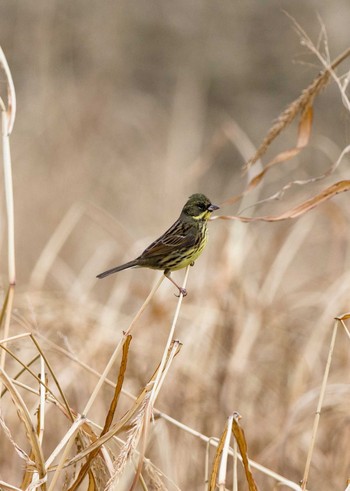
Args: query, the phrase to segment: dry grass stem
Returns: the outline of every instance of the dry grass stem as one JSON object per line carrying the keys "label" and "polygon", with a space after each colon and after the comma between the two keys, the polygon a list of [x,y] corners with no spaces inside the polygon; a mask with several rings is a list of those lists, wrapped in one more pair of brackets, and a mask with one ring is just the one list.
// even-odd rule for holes
{"label": "dry grass stem", "polygon": [[233,415],[231,415],[227,421],[226,431],[226,435],[223,447],[220,464],[218,474],[217,484],[220,491],[225,491],[226,482],[227,468],[227,462],[230,442],[232,429],[233,419]]}
{"label": "dry grass stem", "polygon": [[[156,399],[158,395],[160,383],[160,379],[163,374],[163,370],[168,357],[169,348],[173,339],[175,330],[179,315],[183,299],[183,295],[182,292],[179,296],[173,319],[171,327],[169,332],[167,341],[164,349],[162,358],[156,380],[152,389],[150,400],[153,408]],[[186,288],[189,272],[190,266],[187,266],[183,283],[182,288]]]}
{"label": "dry grass stem", "polygon": [[0,485],[4,491],[22,491],[21,489],[15,486],[13,486],[9,484],[4,482],[5,481],[0,480]]}
{"label": "dry grass stem", "polygon": [[7,108],[0,97],[0,107],[2,119],[2,149],[4,173],[4,181],[6,202],[7,220],[8,248],[8,267],[9,281],[10,285],[14,285],[16,281],[15,258],[15,245],[14,222],[14,208],[13,187],[12,170],[10,146],[10,140],[9,138],[13,128],[16,114],[16,97],[15,90],[10,69],[3,51],[0,46],[0,64],[5,74],[6,78],[8,99],[7,104]]}
{"label": "dry grass stem", "polygon": [[232,472],[233,476],[233,491],[238,491],[238,471],[237,467],[238,461],[238,451],[237,442],[234,438],[233,447],[233,468]]}
{"label": "dry grass stem", "polygon": [[311,462],[316,440],[316,437],[324,399],[325,395],[332,358],[337,334],[338,321],[336,321],[333,329],[332,336],[329,349],[328,356],[321,387],[319,399],[317,406],[313,427],[312,431],[312,435],[310,445],[307,456],[304,473],[301,486],[301,490],[306,490],[307,483],[310,470]]}

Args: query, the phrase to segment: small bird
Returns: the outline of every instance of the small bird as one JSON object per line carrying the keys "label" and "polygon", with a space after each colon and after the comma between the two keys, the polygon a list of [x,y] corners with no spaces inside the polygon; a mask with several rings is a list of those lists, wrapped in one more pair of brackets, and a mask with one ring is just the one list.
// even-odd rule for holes
{"label": "small bird", "polygon": [[219,209],[219,206],[212,204],[205,195],[197,193],[190,196],[183,208],[179,217],[173,225],[160,237],[147,247],[141,255],[134,260],[108,270],[98,275],[97,278],[102,278],[125,269],[137,267],[142,267],[159,270],[164,270],[164,274],[177,288],[183,296],[187,296],[187,291],[176,283],[171,277],[171,272],[177,270],[181,269],[189,265],[193,266],[195,261],[201,254],[207,242],[207,222],[212,212]]}

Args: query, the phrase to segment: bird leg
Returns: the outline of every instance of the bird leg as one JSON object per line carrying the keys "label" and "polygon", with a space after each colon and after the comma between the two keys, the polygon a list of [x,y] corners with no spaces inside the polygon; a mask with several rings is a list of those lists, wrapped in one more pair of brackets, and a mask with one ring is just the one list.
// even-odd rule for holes
{"label": "bird leg", "polygon": [[165,269],[164,274],[176,287],[179,291],[179,295],[175,295],[179,297],[181,293],[184,297],[187,295],[187,290],[178,285],[171,277],[171,271]]}

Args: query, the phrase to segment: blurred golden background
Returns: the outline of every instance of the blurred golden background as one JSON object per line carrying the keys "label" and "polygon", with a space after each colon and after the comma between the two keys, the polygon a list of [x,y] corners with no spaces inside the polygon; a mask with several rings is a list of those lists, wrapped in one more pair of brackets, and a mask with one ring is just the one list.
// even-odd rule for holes
{"label": "blurred golden background", "polygon": [[[347,0],[236,2],[226,0],[109,2],[36,0],[26,2],[3,0],[0,9],[0,42],[10,66],[16,87],[18,111],[11,143],[15,200],[17,279],[13,330],[18,333],[24,328],[40,332],[101,372],[116,342],[147,295],[158,273],[144,270],[124,272],[99,282],[95,274],[135,257],[177,218],[187,197],[194,192],[205,192],[215,204],[243,191],[246,181],[241,169],[280,112],[310,83],[323,66],[301,43],[288,12],[316,43],[324,23],[332,59],[349,46],[350,9]],[[210,243],[190,275],[177,336],[184,344],[157,402],[159,409],[206,435],[219,436],[228,415],[237,409],[242,415],[251,457],[296,482],[302,478],[318,394],[329,346],[333,317],[349,309],[349,197],[346,193],[294,222],[246,224],[218,221],[209,224]],[[338,340],[310,480],[310,490],[344,489],[349,472],[349,344]],[[289,181],[322,174],[337,159],[349,140],[349,114],[342,104],[339,89],[333,83],[317,98],[310,146],[294,160],[277,168],[249,198],[249,204],[271,195]],[[133,338],[125,387],[135,394],[143,387],[160,359],[176,303],[173,286],[164,282]],[[184,491],[203,488],[205,445],[161,421],[156,423],[147,456]],[[81,412],[96,380],[49,347],[47,351],[74,408]],[[248,211],[251,215],[277,214],[338,179],[346,179],[349,160],[345,156],[336,174],[311,188],[293,187],[282,199]],[[8,455],[0,454],[0,478],[19,484],[19,465],[8,443]],[[275,142],[264,162],[281,150],[296,145],[296,126],[291,127]],[[92,414],[100,423],[108,407],[110,394],[106,391]],[[2,240],[2,286],[6,290],[6,241]],[[255,474],[261,489],[274,489],[271,479]],[[57,428],[47,427],[47,446],[54,446]],[[222,214],[237,214],[238,205],[223,209]],[[6,235],[4,205],[2,201],[2,236]],[[31,355],[30,346],[21,347],[24,358]]]}

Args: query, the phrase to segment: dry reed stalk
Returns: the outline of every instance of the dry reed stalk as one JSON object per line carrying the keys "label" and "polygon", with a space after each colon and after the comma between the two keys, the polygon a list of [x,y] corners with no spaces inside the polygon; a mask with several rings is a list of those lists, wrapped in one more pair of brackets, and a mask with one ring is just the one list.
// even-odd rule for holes
{"label": "dry reed stalk", "polygon": [[5,491],[24,491],[17,487],[4,482],[5,481],[0,480],[0,485],[2,490],[3,489]]}
{"label": "dry reed stalk", "polygon": [[233,478],[233,491],[238,491],[238,471],[237,467],[238,461],[238,449],[237,442],[234,438],[233,447],[233,472],[232,470]]}
{"label": "dry reed stalk", "polygon": [[[5,311],[4,333],[2,337],[7,338],[9,334],[10,323],[13,305],[14,290],[14,286],[16,282],[15,255],[14,211],[13,184],[10,145],[10,137],[14,124],[16,113],[16,95],[11,72],[4,53],[0,46],[0,65],[5,73],[7,86],[7,106],[0,97],[0,101],[2,140],[2,151],[4,174],[4,183],[6,203],[7,220],[8,250],[8,261],[9,289],[6,298],[5,304],[2,309],[2,316]],[[6,351],[2,351],[0,357],[0,369],[5,370]],[[0,382],[0,392],[2,391],[1,380]]]}
{"label": "dry reed stalk", "polygon": [[226,486],[227,464],[228,455],[233,423],[233,414],[227,420],[226,432],[226,436],[224,442],[221,458],[218,474],[217,484],[220,491],[225,491]]}
{"label": "dry reed stalk", "polygon": [[329,349],[328,356],[323,378],[319,399],[317,406],[313,427],[311,440],[307,456],[304,473],[301,485],[302,491],[306,490],[306,487],[310,470],[311,462],[316,439],[317,432],[324,398],[331,364],[336,339],[338,323],[338,319],[334,325],[332,336]]}

